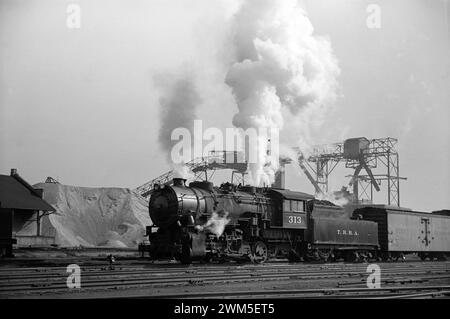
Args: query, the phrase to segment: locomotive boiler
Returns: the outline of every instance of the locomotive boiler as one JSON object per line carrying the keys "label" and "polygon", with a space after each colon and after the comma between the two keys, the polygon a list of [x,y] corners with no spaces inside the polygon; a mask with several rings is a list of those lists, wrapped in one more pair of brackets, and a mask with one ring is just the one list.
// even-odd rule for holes
{"label": "locomotive boiler", "polygon": [[339,259],[350,261],[373,257],[378,252],[378,231],[376,222],[360,219],[359,214],[356,218],[331,202],[315,200],[312,195],[283,189],[243,186],[226,183],[216,188],[209,182],[193,182],[186,186],[186,179],[173,179],[173,186],[155,186],[151,195],[149,205],[149,212],[154,225],[147,228],[149,239],[148,250],[152,259],[174,258],[184,263],[189,263],[193,260],[207,261],[214,260],[223,261],[231,259],[236,260],[250,260],[257,263],[263,262],[270,258],[287,258],[292,261],[309,260],[322,260],[329,261]]}

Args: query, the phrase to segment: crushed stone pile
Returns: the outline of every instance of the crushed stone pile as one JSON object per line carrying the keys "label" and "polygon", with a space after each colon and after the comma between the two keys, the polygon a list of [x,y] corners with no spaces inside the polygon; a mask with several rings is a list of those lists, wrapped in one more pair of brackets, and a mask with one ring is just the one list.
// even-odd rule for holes
{"label": "crushed stone pile", "polygon": [[51,225],[56,229],[56,244],[62,247],[72,247],[76,246],[91,247],[136,247],[144,238],[146,226],[152,225],[148,210],[148,202],[140,196],[125,188],[96,188],[80,187],[49,183],[39,183],[33,187],[44,189],[43,198],[58,211],[48,216]]}

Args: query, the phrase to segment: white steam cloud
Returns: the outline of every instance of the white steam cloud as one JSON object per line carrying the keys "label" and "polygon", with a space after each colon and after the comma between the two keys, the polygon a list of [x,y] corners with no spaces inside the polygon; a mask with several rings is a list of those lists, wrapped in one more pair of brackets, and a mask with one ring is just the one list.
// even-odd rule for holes
{"label": "white steam cloud", "polygon": [[[276,129],[281,130],[287,121],[285,117],[289,116],[289,120],[295,120],[302,126],[302,112],[312,108],[319,108],[334,99],[339,69],[328,40],[313,35],[313,27],[305,13],[297,4],[296,0],[245,0],[235,17],[234,31],[235,61],[231,66],[226,77],[226,82],[232,89],[239,111],[233,118],[233,124],[244,129],[251,128]],[[258,162],[249,165],[249,172],[253,184],[258,186],[262,183],[269,184],[273,182],[275,173],[279,167],[278,159],[272,159],[268,153],[269,145],[267,136],[263,134],[259,136]],[[297,145],[301,145],[302,136],[298,136]],[[302,127],[296,133],[302,133]]]}
{"label": "white steam cloud", "polygon": [[183,163],[179,163],[181,164],[172,164],[173,179],[174,178],[183,178],[190,181],[195,180],[195,174],[190,170],[188,166]]}
{"label": "white steam cloud", "polygon": [[217,212],[213,212],[211,216],[208,220],[204,225],[197,225],[196,228],[199,231],[208,231],[215,235],[218,238],[222,235],[225,229],[225,227],[230,221],[231,220],[227,217],[229,213],[225,211],[222,211],[218,213]]}
{"label": "white steam cloud", "polygon": [[322,200],[326,200],[338,206],[342,206],[346,205],[351,202],[351,199],[340,192],[331,192],[327,193],[320,193],[316,194],[316,199]]}

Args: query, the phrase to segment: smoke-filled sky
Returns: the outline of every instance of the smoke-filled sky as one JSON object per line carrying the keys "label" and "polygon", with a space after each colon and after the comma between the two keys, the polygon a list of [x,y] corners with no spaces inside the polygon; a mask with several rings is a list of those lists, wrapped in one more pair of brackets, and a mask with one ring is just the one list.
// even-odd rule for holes
{"label": "smoke-filled sky", "polygon": [[[164,91],[161,87],[161,74],[182,75],[188,73],[197,91],[193,95],[199,103],[195,118],[204,119],[204,127],[233,127],[233,118],[239,110],[231,87],[224,82],[234,62],[235,51],[232,30],[237,28],[233,16],[239,9],[240,0],[190,0],[114,1],[99,0],[67,1],[45,0],[1,0],[0,8],[0,174],[9,174],[10,168],[17,168],[20,174],[32,183],[43,181],[49,175],[68,185],[136,187],[171,168],[160,142],[161,99]],[[368,138],[393,137],[399,138],[400,174],[409,178],[401,183],[401,205],[422,210],[450,208],[449,134],[450,104],[450,35],[449,28],[450,4],[445,0],[348,0],[344,1],[320,0],[299,0],[314,29],[313,35],[327,38],[339,67],[337,96],[320,123],[307,133],[311,143],[338,142],[350,137],[363,136]],[[287,167],[287,187],[313,193],[313,188],[294,166]],[[69,29],[66,24],[67,6],[72,3],[79,4],[81,11],[80,29]],[[370,14],[366,11],[369,4],[377,4],[380,9],[380,28],[368,28],[366,21]],[[336,170],[330,182],[336,190],[348,182],[349,169]],[[289,131],[297,123],[284,119],[284,128]],[[296,140],[295,136],[284,136],[290,140]]]}

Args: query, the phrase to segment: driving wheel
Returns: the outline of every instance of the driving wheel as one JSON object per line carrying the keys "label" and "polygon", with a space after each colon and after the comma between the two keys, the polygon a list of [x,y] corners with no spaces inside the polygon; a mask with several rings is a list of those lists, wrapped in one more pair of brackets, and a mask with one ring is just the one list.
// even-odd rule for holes
{"label": "driving wheel", "polygon": [[255,263],[264,263],[268,258],[268,249],[265,243],[261,241],[256,241],[256,242],[252,244],[252,261]]}

